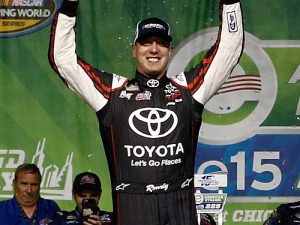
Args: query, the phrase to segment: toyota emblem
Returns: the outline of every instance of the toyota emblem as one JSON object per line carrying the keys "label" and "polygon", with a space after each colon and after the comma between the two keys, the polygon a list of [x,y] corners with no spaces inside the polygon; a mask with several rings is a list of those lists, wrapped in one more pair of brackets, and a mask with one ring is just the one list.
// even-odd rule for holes
{"label": "toyota emblem", "polygon": [[150,87],[154,88],[159,86],[159,81],[155,79],[151,79],[147,81],[147,86]]}
{"label": "toyota emblem", "polygon": [[[173,111],[167,109],[153,108],[144,108],[134,111],[129,117],[129,125],[134,132],[139,135],[148,138],[159,138],[164,137],[171,133],[176,127],[178,123],[178,119],[176,115]],[[143,131],[143,129],[136,124],[138,121],[146,126],[147,132]],[[167,124],[167,129],[161,129],[164,127],[166,128],[165,124],[166,126]]]}

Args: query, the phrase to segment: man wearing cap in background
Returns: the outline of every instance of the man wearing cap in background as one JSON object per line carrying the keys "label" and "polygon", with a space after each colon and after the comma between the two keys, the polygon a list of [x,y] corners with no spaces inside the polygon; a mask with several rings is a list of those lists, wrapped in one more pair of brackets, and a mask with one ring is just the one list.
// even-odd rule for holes
{"label": "man wearing cap in background", "polygon": [[14,194],[13,198],[4,201],[0,201],[0,225],[45,225],[49,224],[52,220],[55,214],[59,209],[58,205],[52,200],[42,198],[40,195],[40,188],[42,177],[39,168],[35,164],[25,163],[18,166],[15,172],[13,183]]}
{"label": "man wearing cap in background", "polygon": [[[89,172],[84,172],[77,175],[74,180],[73,185],[73,197],[76,203],[76,208],[72,211],[59,211],[53,221],[50,225],[84,224],[85,225],[99,224],[104,225],[112,225],[112,218],[111,213],[100,210],[98,206],[102,192],[100,179],[96,174]],[[89,206],[88,204],[86,209],[85,202],[89,202]]]}
{"label": "man wearing cap in background", "polygon": [[285,203],[281,204],[275,209],[273,211],[269,217],[263,224],[264,225],[300,225],[300,201],[296,201],[298,202]]}
{"label": "man wearing cap in background", "polygon": [[75,39],[76,13],[79,1],[73,0],[64,0],[61,8],[56,15],[52,23],[49,51],[49,61],[52,67],[68,87],[90,105],[95,112],[99,121],[100,131],[110,171],[113,203],[114,221],[116,225],[197,225],[197,219],[195,205],[193,181],[194,173],[194,164],[199,131],[201,124],[201,117],[205,104],[214,95],[229,76],[242,54],[244,37],[241,7],[239,0],[220,0],[220,15],[219,32],[215,44],[207,53],[203,60],[195,67],[179,74],[171,74],[167,78],[166,74],[172,51],[171,43],[172,39],[169,24],[158,18],[150,18],[140,21],[137,25],[131,54],[136,62],[136,71],[134,79],[129,79],[124,76],[109,73],[93,67],[77,56]]}

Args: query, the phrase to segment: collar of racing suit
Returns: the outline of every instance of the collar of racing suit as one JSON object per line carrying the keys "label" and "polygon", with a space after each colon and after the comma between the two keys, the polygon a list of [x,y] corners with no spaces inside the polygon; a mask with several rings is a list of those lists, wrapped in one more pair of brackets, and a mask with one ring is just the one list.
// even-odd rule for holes
{"label": "collar of racing suit", "polygon": [[155,88],[164,87],[169,81],[168,76],[167,78],[166,74],[159,79],[156,79],[151,77],[147,77],[139,72],[137,71],[136,70],[135,79],[132,80],[136,82],[140,85],[138,86],[142,87]]}

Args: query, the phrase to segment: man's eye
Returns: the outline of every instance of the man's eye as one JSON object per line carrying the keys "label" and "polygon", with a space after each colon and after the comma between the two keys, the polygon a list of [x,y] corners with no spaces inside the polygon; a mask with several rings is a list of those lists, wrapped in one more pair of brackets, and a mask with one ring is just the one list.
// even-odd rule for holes
{"label": "man's eye", "polygon": [[157,44],[163,47],[168,47],[171,45],[167,42],[161,41],[163,42],[158,42]]}

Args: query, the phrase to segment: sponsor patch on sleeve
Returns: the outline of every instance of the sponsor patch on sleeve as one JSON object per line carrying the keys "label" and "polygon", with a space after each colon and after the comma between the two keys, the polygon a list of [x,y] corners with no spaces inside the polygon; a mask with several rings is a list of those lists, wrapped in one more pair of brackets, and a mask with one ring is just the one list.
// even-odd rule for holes
{"label": "sponsor patch on sleeve", "polygon": [[229,32],[236,32],[238,31],[237,20],[237,19],[235,11],[231,11],[233,12],[227,12],[227,16],[228,28]]}

